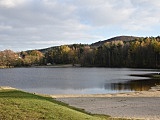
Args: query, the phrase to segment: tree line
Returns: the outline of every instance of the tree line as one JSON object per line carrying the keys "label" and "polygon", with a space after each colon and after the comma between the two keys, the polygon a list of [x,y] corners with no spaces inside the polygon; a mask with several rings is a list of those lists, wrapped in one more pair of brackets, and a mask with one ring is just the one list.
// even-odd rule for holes
{"label": "tree line", "polygon": [[75,64],[79,64],[83,67],[124,67],[145,68],[160,68],[160,38],[159,36],[157,37],[135,38],[137,39],[129,41],[118,40],[114,41],[106,42],[102,45],[98,46],[94,46],[90,45],[82,44],[64,45],[50,48],[45,50],[37,50],[25,51],[17,53],[14,52],[10,50],[0,51],[0,66],[16,66],[14,67],[21,66],[43,65],[68,64],[72,64],[74,66]]}
{"label": "tree line", "polygon": [[5,51],[0,51],[0,68],[13,67],[31,66],[34,65],[42,65],[43,63],[43,57],[44,59],[43,55],[44,56],[40,51],[34,50],[27,52],[24,51],[20,52],[17,53],[11,50],[3,50]]}

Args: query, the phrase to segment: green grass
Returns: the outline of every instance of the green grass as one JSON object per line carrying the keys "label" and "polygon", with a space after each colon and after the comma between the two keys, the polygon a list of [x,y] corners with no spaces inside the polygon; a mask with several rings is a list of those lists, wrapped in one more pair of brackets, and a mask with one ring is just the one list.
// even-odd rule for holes
{"label": "green grass", "polygon": [[99,115],[92,115],[88,113],[86,113],[82,110],[71,107],[66,104],[57,101],[49,97],[45,97],[28,93],[22,91],[16,90],[0,90],[0,120],[37,120],[41,119],[54,120],[95,120],[101,120],[109,118],[107,116]]}
{"label": "green grass", "polygon": [[8,90],[0,89],[0,120],[127,120],[129,119],[117,118],[111,118],[111,117],[106,115],[92,114],[86,112],[82,109],[80,109],[70,106],[69,105],[59,101],[57,101],[50,97],[37,95],[30,93],[25,92],[17,90]]}

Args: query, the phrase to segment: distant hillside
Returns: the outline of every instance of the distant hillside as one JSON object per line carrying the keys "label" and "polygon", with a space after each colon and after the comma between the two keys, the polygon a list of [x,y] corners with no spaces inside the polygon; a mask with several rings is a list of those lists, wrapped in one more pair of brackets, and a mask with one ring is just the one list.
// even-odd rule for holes
{"label": "distant hillside", "polygon": [[[95,47],[101,46],[102,45],[106,42],[117,41],[119,40],[124,41],[126,42],[135,40],[136,39],[140,38],[141,37],[129,36],[116,36],[118,37],[114,37],[106,40],[96,42],[91,44],[90,46]],[[55,49],[60,46],[53,46],[55,47],[51,47],[37,50],[43,53],[47,52],[48,50]],[[69,46],[70,48],[74,47],[76,47],[89,46],[87,44],[74,44],[70,45],[66,45]]]}
{"label": "distant hillside", "polygon": [[75,44],[67,45],[68,44],[65,45],[55,46],[47,48],[37,50],[43,53],[45,53],[50,50],[54,50],[55,48],[55,50],[61,47],[62,46],[67,46],[72,49],[75,48],[73,49],[81,48],[85,46],[90,46],[87,44]]}
{"label": "distant hillside", "polygon": [[54,49],[60,46],[53,46],[55,47],[51,47],[40,49],[37,50],[41,52],[43,53],[47,53],[46,52],[52,49]]}
{"label": "distant hillside", "polygon": [[100,46],[107,42],[116,41],[120,40],[121,41],[126,41],[124,42],[132,41],[141,37],[129,36],[116,36],[118,37],[114,37],[106,40],[96,42],[91,44],[91,46],[96,47]]}
{"label": "distant hillside", "polygon": [[[73,66],[78,64],[79,65],[86,67],[123,67],[144,68],[160,68],[160,36],[154,37],[143,37],[123,36],[119,36],[117,37],[111,38],[107,40],[97,42],[90,45],[84,44],[80,44],[64,45],[52,47],[44,49],[25,51],[19,52],[21,53],[16,54],[13,52],[8,50],[0,52],[0,67],[7,67],[18,66],[16,67],[24,66],[45,65],[72,64]],[[4,59],[3,58],[5,57],[4,56],[8,58]],[[106,42],[110,42],[106,44],[105,45]],[[120,40],[121,42],[117,41]]]}

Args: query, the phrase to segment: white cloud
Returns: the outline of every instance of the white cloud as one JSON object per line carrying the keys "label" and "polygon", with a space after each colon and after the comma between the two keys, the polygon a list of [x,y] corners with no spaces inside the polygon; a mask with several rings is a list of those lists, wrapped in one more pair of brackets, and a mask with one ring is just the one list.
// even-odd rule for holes
{"label": "white cloud", "polygon": [[160,16],[159,11],[160,13],[160,9],[158,6],[160,5],[160,1],[158,0],[112,0],[107,0],[109,1],[103,0],[91,0],[83,1],[85,0],[81,0],[76,4],[81,4],[82,7],[79,7],[79,12],[81,15],[81,20],[85,21],[93,26],[98,27],[108,28],[109,29],[113,27],[120,27],[120,28],[132,31],[138,31],[136,30],[145,31],[152,29],[155,25],[159,25],[160,23]]}
{"label": "white cloud", "polygon": [[157,4],[155,4],[156,0],[148,1],[150,0],[144,0],[134,1],[132,0],[132,3],[135,9],[132,15],[128,20],[126,24],[127,25],[123,25],[126,29],[134,31],[134,30],[149,31],[154,28],[155,25],[160,25],[160,13],[159,15],[160,10],[157,6],[158,3],[160,4],[160,0],[159,2],[157,0]]}
{"label": "white cloud", "polygon": [[119,24],[127,20],[132,14],[134,10],[134,8],[132,8],[132,4],[127,0],[120,0],[122,1],[114,0],[107,0],[109,1],[103,0],[86,0],[88,1],[81,0],[80,3],[76,3],[79,4],[81,4],[81,8],[79,5],[79,12],[81,16],[81,19],[85,21],[85,20],[89,22],[91,24],[97,26],[106,26],[115,24]]}
{"label": "white cloud", "polygon": [[0,5],[1,7],[12,8],[22,4],[23,2],[24,4],[24,0],[0,0]]}
{"label": "white cloud", "polygon": [[31,42],[34,44],[41,45],[56,45],[54,46],[58,45],[62,44],[60,45],[67,44],[62,41],[58,41],[54,40],[55,41],[35,41]]}

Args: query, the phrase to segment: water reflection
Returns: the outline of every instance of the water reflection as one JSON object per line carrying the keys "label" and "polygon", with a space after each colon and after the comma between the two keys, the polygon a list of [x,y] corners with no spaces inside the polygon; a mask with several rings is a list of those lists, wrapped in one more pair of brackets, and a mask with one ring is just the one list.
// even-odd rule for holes
{"label": "water reflection", "polygon": [[[159,85],[160,84],[160,80],[156,79],[142,79],[140,80],[134,80],[125,82],[117,83],[111,83],[110,86],[111,84],[111,89],[113,90],[122,91],[126,90],[129,91],[127,90],[132,91],[146,91],[150,89],[152,89],[150,88],[156,85]],[[108,89],[108,85],[106,83],[105,88],[106,89]]]}
{"label": "water reflection", "polygon": [[129,69],[125,68],[14,68],[12,69],[0,69],[0,86],[9,86],[24,90],[30,92],[34,92],[48,94],[94,94],[111,93],[115,93],[129,91],[146,90],[151,89],[149,88],[156,85],[154,84],[160,84],[160,80],[149,80],[141,77],[129,76],[131,74],[139,74],[156,73],[156,71],[154,70]]}

